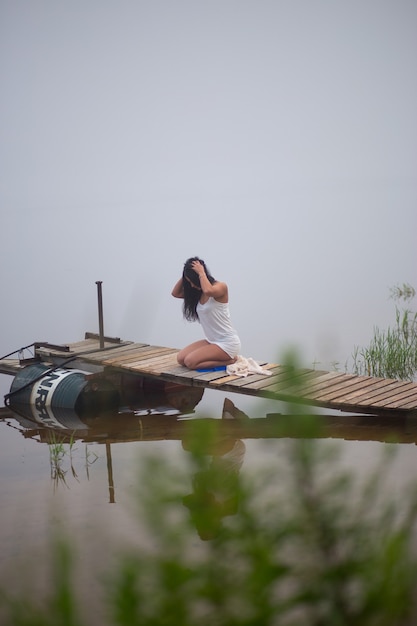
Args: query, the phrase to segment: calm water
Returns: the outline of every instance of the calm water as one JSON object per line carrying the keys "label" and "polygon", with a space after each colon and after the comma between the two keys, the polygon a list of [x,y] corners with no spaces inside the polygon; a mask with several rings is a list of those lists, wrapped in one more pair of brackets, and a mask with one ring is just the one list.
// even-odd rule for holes
{"label": "calm water", "polygon": [[[200,337],[198,326],[183,323],[179,303],[169,295],[187,257],[201,254],[215,277],[229,284],[232,319],[242,339],[242,355],[273,362],[291,344],[301,347],[304,366],[329,369],[337,362],[342,372],[356,345],[368,345],[374,325],[385,329],[396,319],[388,288],[406,281],[417,287],[415,248],[416,213],[416,82],[411,81],[416,55],[416,4],[395,2],[341,3],[238,3],[175,3],[106,3],[84,2],[82,18],[77,3],[30,3],[2,3],[2,96],[0,107],[2,182],[0,189],[2,257],[13,262],[1,265],[2,313],[0,336],[1,356],[33,341],[72,342],[97,329],[96,280],[103,280],[105,333],[129,340],[179,348]],[[10,415],[0,419],[0,581],[13,588],[24,574],[32,582],[46,582],[47,545],[52,535],[64,527],[79,554],[78,583],[89,594],[93,575],[119,545],[136,541],[141,533],[134,512],[134,485],[147,479],[137,468],[137,459],[152,451],[181,462],[187,454],[180,438],[163,439],[168,432],[181,430],[172,415],[138,415],[118,419],[116,428],[105,419],[80,430],[70,455],[67,448],[60,468],[52,467],[46,433]],[[386,429],[372,425],[351,429],[341,421],[328,430],[330,444],[339,439],[341,463],[365,477],[389,445],[398,449],[386,488],[394,491],[417,472],[417,459],[412,424],[405,425],[394,435],[410,443],[385,444]],[[271,456],[280,456],[286,441],[275,439],[265,449],[261,435],[245,440],[246,450],[241,471],[251,473]],[[191,417],[221,417],[224,395],[206,392]],[[253,419],[283,409],[240,396],[232,401]],[[144,423],[151,430],[152,419],[168,428],[144,441]],[[12,380],[0,375],[0,403]]]}
{"label": "calm water", "polygon": [[[183,396],[151,396],[139,405],[114,414],[79,419],[78,430],[61,428],[54,431],[41,427],[29,419],[30,411],[23,415],[4,410],[0,424],[0,468],[2,479],[0,483],[1,514],[0,555],[0,581],[9,588],[19,588],[23,580],[29,580],[32,587],[48,585],[48,554],[50,538],[61,530],[66,533],[78,555],[77,587],[90,594],[96,584],[95,575],[108,566],[113,554],[120,548],[137,543],[141,536],[140,524],[135,513],[135,485],[148,479],[139,470],[138,459],[151,452],[166,457],[180,464],[188,454],[184,429],[190,418],[221,418],[225,397],[224,393],[206,390],[201,397],[191,397],[191,406],[183,412],[176,407],[184,406]],[[407,483],[416,472],[417,422],[399,420],[397,424],[325,412],[327,442],[338,440],[340,463],[362,476],[366,476],[387,446],[396,448],[397,453],[386,484],[387,494],[392,494]],[[241,411],[252,418],[251,425],[258,424],[247,436],[247,422],[243,421],[242,430],[238,431],[245,448],[241,472],[252,473],[263,463],[283,452],[284,439],[270,439],[266,447],[265,415],[284,411],[285,407],[276,402],[265,402],[230,393],[227,397]],[[69,442],[72,433],[74,443],[65,445],[65,453],[57,463],[51,458],[52,442],[59,441],[65,433]],[[3,379],[3,393],[7,391],[11,379]],[[408,443],[384,443],[391,438]],[[184,484],[184,496],[192,489],[190,485]],[[194,540],[196,547],[200,541],[196,531]],[[61,423],[65,426],[66,416],[60,416]]]}

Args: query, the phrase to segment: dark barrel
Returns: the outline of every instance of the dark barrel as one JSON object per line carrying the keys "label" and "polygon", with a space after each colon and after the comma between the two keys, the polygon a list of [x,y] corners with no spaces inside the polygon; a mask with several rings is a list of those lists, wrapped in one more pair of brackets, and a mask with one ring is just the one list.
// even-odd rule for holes
{"label": "dark barrel", "polygon": [[108,409],[117,407],[119,402],[119,394],[109,382],[103,379],[96,379],[91,383],[86,377],[87,372],[61,368],[53,369],[41,363],[26,366],[16,375],[12,383],[10,391],[10,404],[26,404],[31,405],[33,414],[36,420],[42,422],[47,421],[49,415],[59,413],[59,409],[71,409],[78,414]]}

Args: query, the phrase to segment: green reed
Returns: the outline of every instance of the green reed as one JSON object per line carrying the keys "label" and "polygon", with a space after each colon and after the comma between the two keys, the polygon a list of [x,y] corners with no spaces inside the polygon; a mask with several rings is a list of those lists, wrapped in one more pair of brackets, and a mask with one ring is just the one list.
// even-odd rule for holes
{"label": "green reed", "polygon": [[58,439],[55,431],[52,431],[50,435],[50,441],[48,445],[49,449],[51,479],[56,489],[60,483],[67,486],[66,477],[67,470],[65,470],[63,466],[65,457],[67,452],[64,442]]}
{"label": "green reed", "polygon": [[[48,444],[50,461],[51,477],[55,489],[61,484],[69,488],[66,477],[69,470],[73,478],[79,483],[79,479],[76,467],[76,439],[74,433],[71,433],[68,441],[68,435],[64,435],[64,439],[60,439],[55,431],[51,431]],[[87,444],[85,444],[85,457],[84,462],[86,475],[89,479],[89,468],[98,458],[97,454],[89,449]]]}
{"label": "green reed", "polygon": [[[355,374],[397,379],[411,381],[415,380],[417,369],[417,313],[408,308],[401,309],[396,305],[395,310],[395,325],[383,331],[375,326],[373,337],[368,347],[355,347],[353,355],[353,370]],[[396,300],[410,301],[415,297],[415,289],[407,284],[391,289],[391,297]]]}

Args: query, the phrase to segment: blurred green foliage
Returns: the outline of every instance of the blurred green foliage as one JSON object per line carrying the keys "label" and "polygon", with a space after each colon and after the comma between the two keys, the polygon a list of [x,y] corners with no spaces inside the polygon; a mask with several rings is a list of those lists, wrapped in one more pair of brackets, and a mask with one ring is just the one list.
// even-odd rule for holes
{"label": "blurred green foliage", "polygon": [[[417,588],[417,559],[414,545],[417,510],[417,495],[414,484],[405,487],[394,498],[386,496],[385,483],[389,475],[391,455],[385,455],[373,472],[360,480],[341,466],[338,445],[319,439],[319,423],[312,415],[302,415],[302,407],[289,405],[281,423],[286,433],[291,423],[295,437],[266,443],[264,462],[256,469],[245,470],[243,442],[222,437],[215,420],[191,420],[183,442],[185,463],[181,467],[164,458],[145,455],[138,465],[136,501],[143,539],[141,547],[133,546],[126,552],[119,554],[102,583],[109,626],[256,626],[390,626],[411,624],[416,617],[414,604]],[[83,618],[86,608],[78,598],[73,581],[73,558],[69,539],[56,545],[50,597],[11,596],[2,591],[2,612],[10,626],[90,626],[95,619]],[[387,443],[387,452],[394,448]]]}

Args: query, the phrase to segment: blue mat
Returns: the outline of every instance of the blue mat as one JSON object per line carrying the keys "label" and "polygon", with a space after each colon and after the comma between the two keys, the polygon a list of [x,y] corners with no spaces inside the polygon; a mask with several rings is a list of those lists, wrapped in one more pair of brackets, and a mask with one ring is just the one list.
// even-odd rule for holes
{"label": "blue mat", "polygon": [[217,366],[213,368],[202,369],[198,369],[195,371],[203,373],[209,372],[224,371],[226,370],[226,366]]}

